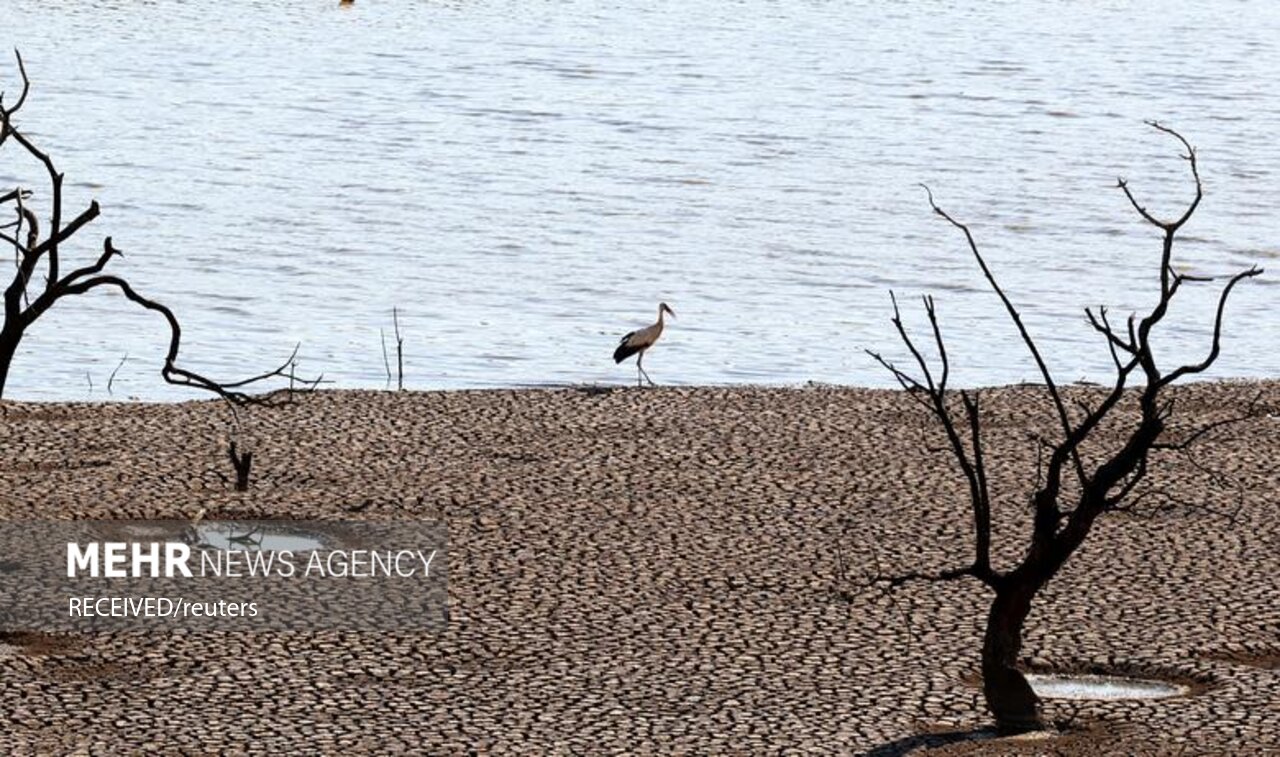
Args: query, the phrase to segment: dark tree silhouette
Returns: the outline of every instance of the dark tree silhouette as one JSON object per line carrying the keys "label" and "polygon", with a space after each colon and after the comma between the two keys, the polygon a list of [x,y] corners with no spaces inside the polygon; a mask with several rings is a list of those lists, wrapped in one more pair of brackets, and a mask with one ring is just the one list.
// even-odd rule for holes
{"label": "dark tree silhouette", "polygon": [[[1024,624],[1035,597],[1087,538],[1096,518],[1133,505],[1135,490],[1146,478],[1153,451],[1184,448],[1226,423],[1219,421],[1169,441],[1166,433],[1175,403],[1164,391],[1180,379],[1206,371],[1219,357],[1225,304],[1236,285],[1263,272],[1256,267],[1231,275],[1220,292],[1209,350],[1202,360],[1168,369],[1160,365],[1150,343],[1153,332],[1167,314],[1171,302],[1185,284],[1213,280],[1178,273],[1171,262],[1176,234],[1195,212],[1203,195],[1195,150],[1178,132],[1151,121],[1150,126],[1177,139],[1185,149],[1195,187],[1195,198],[1177,220],[1162,221],[1140,204],[1122,178],[1117,185],[1137,213],[1162,233],[1158,300],[1146,315],[1132,314],[1123,328],[1115,328],[1105,308],[1086,309],[1089,324],[1106,340],[1115,369],[1115,379],[1097,404],[1067,403],[1016,307],[994,277],[969,228],[940,208],[928,192],[931,209],[962,233],[988,284],[998,297],[1036,365],[1053,408],[1060,439],[1044,443],[1047,456],[1030,501],[1033,519],[1029,541],[1021,561],[1003,570],[992,563],[992,499],[984,454],[979,392],[960,390],[958,405],[948,394],[949,363],[932,296],[922,299],[938,354],[934,369],[903,325],[895,297],[892,322],[917,367],[913,373],[902,370],[876,352],[868,352],[941,424],[949,449],[967,484],[974,539],[973,563],[947,570],[874,577],[889,590],[908,581],[974,578],[994,591],[982,649],[983,694],[1001,732],[1014,733],[1043,728],[1038,699],[1018,666]],[[1124,440],[1117,448],[1095,450],[1085,460],[1081,448],[1104,422],[1124,428]],[[1138,412],[1131,423],[1112,411],[1123,402],[1136,402]],[[1227,423],[1253,416],[1256,404]]]}
{"label": "dark tree silhouette", "polygon": [[34,195],[28,188],[0,189],[0,209],[9,204],[15,210],[15,220],[0,225],[0,243],[11,246],[14,252],[15,276],[3,291],[3,325],[0,329],[0,398],[3,394],[14,356],[28,328],[59,301],[97,289],[115,289],[133,303],[163,316],[169,327],[170,341],[161,372],[168,383],[211,391],[230,401],[245,401],[251,398],[243,390],[252,384],[274,377],[287,377],[285,370],[293,364],[293,357],[274,370],[234,383],[218,382],[176,365],[181,339],[180,323],[171,309],[138,293],[124,278],[104,272],[111,260],[123,254],[107,236],[95,262],[63,272],[62,246],[101,214],[96,200],[69,220],[64,216],[63,177],[50,156],[39,148],[13,121],[26,100],[31,85],[20,54],[15,53],[23,89],[12,105],[6,105],[0,93],[0,148],[11,142],[41,165],[47,174],[50,190],[46,231],[43,235],[39,217],[26,202]]}
{"label": "dark tree silhouette", "polygon": [[243,492],[249,489],[253,457],[253,451],[238,452],[236,441],[232,439],[229,443],[228,452],[229,457],[236,474],[236,480],[235,487],[236,491]]}

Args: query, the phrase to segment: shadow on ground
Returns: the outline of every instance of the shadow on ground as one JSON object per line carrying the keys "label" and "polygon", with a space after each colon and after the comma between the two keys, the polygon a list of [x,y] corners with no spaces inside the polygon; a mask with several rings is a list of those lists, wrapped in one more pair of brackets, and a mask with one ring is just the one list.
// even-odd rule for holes
{"label": "shadow on ground", "polygon": [[867,757],[898,757],[912,753],[918,750],[941,747],[956,743],[985,740],[996,738],[997,734],[995,730],[990,728],[974,729],[974,730],[924,734],[919,734],[895,740],[879,746],[865,753]]}

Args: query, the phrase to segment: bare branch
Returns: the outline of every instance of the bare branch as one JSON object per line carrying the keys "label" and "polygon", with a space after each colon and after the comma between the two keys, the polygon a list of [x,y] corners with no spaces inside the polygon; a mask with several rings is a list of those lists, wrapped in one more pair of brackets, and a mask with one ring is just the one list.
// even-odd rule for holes
{"label": "bare branch", "polygon": [[176,363],[181,341],[181,327],[176,317],[170,309],[137,293],[125,280],[114,276],[102,275],[58,288],[62,296],[82,294],[99,287],[115,287],[128,299],[144,308],[161,314],[168,324],[170,331],[170,341],[161,373],[164,379],[171,384],[196,388],[210,391],[231,402],[240,403],[254,402],[257,398],[234,390],[276,376],[282,376],[288,362],[274,370],[233,384],[221,384],[192,371],[178,367]]}
{"label": "bare branch", "polygon": [[30,190],[26,190],[19,187],[12,190],[0,196],[0,204],[17,200],[28,199],[31,195]]}
{"label": "bare branch", "polygon": [[52,207],[50,215],[50,234],[43,244],[32,248],[32,253],[24,262],[24,271],[28,277],[42,255],[48,255],[50,275],[50,283],[58,278],[58,245],[86,223],[98,215],[98,209],[95,203],[87,210],[65,231],[62,226],[62,186],[63,176],[57,169],[50,156],[38,148],[10,123],[6,121],[8,133],[32,156],[43,165],[49,177],[52,197]]}
{"label": "bare branch", "polygon": [[[62,298],[85,293],[100,287],[117,289],[132,302],[162,315],[170,327],[170,344],[161,373],[168,383],[212,391],[228,401],[245,402],[255,400],[239,389],[275,377],[288,377],[293,387],[296,348],[286,363],[270,371],[234,383],[220,383],[177,365],[177,358],[182,331],[172,311],[135,291],[124,278],[103,273],[111,260],[122,254],[107,236],[97,260],[63,275],[61,271],[60,245],[78,233],[101,214],[99,205],[94,201],[67,224],[62,223],[63,177],[50,156],[14,125],[12,117],[25,100],[30,84],[22,58],[18,55],[18,64],[23,82],[22,95],[13,107],[5,107],[0,102],[0,144],[12,137],[21,149],[44,167],[51,190],[51,206],[47,233],[40,239],[40,222],[23,201],[32,194],[19,186],[0,194],[0,205],[15,202],[17,220],[0,228],[14,228],[13,234],[0,234],[0,240],[13,246],[17,270],[12,281],[5,286],[3,296],[4,317],[0,333],[0,395],[3,390],[12,358],[25,330]],[[47,266],[46,282],[40,292],[28,294],[28,287],[41,262]],[[318,385],[322,378],[304,382],[308,390]],[[122,364],[123,359],[108,381],[108,392]]]}
{"label": "bare branch", "polygon": [[107,389],[109,395],[113,395],[113,387],[114,381],[119,371],[128,360],[128,353],[126,353],[111,373],[108,380]]}
{"label": "bare branch", "polygon": [[1203,196],[1202,182],[1198,171],[1197,156],[1194,147],[1178,132],[1155,121],[1147,121],[1148,125],[1160,131],[1173,136],[1180,142],[1187,151],[1183,158],[1188,161],[1195,185],[1195,196],[1193,200],[1180,218],[1171,224],[1171,229],[1176,230],[1185,224],[1194,213],[1201,201]]}
{"label": "bare branch", "polygon": [[1118,180],[1117,185],[1124,193],[1135,210],[1148,222],[1168,232],[1174,232],[1184,225],[1194,213],[1202,199],[1203,193],[1202,181],[1199,174],[1195,148],[1180,133],[1155,121],[1147,121],[1146,124],[1177,139],[1188,152],[1182,157],[1189,162],[1195,186],[1195,197],[1180,217],[1173,221],[1161,221],[1148,211],[1136,199],[1129,189],[1127,181],[1122,178]]}
{"label": "bare branch", "polygon": [[382,351],[382,355],[384,359],[384,366],[386,373],[386,388],[389,389],[392,379],[392,374],[388,354],[385,330],[380,328],[380,334]]}
{"label": "bare branch", "polygon": [[966,392],[961,391],[961,396],[970,428],[970,442],[973,453],[973,467],[977,485],[976,497],[971,494],[972,514],[975,536],[975,560],[974,567],[975,575],[985,581],[992,575],[990,555],[991,533],[991,510],[990,499],[981,434],[981,427],[979,405],[979,395],[975,393],[972,397]]}
{"label": "bare branch", "polygon": [[[937,205],[928,186],[921,184],[927,194],[929,203],[934,212],[963,233],[970,249],[989,285],[998,296],[1003,304],[1008,315],[1015,325],[1025,345],[1031,354],[1043,379],[1057,412],[1065,439],[1071,437],[1072,429],[1067,411],[1056,384],[1038,348],[1026,328],[1018,311],[997,281],[980,251],[968,226],[954,219]],[[1078,475],[1083,481],[1084,471],[1077,452],[1073,447],[1071,454]]]}
{"label": "bare branch", "polygon": [[[23,59],[19,51],[15,48],[14,53],[22,82],[22,88],[19,96],[14,105],[6,108],[0,106],[0,113],[2,113],[5,121],[22,107],[26,100],[30,87],[30,81],[26,71]],[[0,129],[0,142],[3,142],[5,136],[4,132]],[[4,95],[0,93],[0,101]]]}
{"label": "bare branch", "polygon": [[76,269],[67,274],[60,283],[63,286],[68,286],[80,279],[100,273],[113,257],[123,257],[125,253],[113,246],[112,237],[108,236],[103,242],[103,251],[93,264]]}
{"label": "bare branch", "polygon": [[894,363],[888,360],[878,353],[868,349],[865,352],[893,375],[896,380],[910,398],[920,404],[932,413],[934,408],[927,388],[921,384],[913,377],[896,367]]}
{"label": "bare branch", "polygon": [[1136,348],[1119,337],[1115,332],[1108,319],[1108,309],[1104,306],[1100,306],[1098,315],[1096,318],[1091,308],[1086,308],[1085,312],[1092,327],[1106,337],[1110,354],[1117,370],[1121,369],[1122,363],[1117,348],[1131,354],[1136,353]]}
{"label": "bare branch", "polygon": [[908,395],[927,408],[942,425],[948,440],[951,453],[968,481],[975,537],[975,561],[971,573],[992,586],[1000,579],[990,567],[990,501],[981,441],[978,399],[962,392],[961,396],[970,431],[970,442],[973,452],[972,460],[957,429],[946,400],[946,383],[949,372],[949,365],[944,341],[942,337],[933,299],[926,296],[923,301],[939,351],[942,368],[941,377],[936,383],[928,363],[911,338],[902,321],[896,297],[891,290],[891,300],[894,310],[892,321],[901,339],[914,358],[924,378],[923,382],[909,375],[875,352],[868,350],[869,354],[894,375]]}
{"label": "bare branch", "polygon": [[935,393],[935,383],[927,362],[917,348],[903,324],[895,293],[890,289],[890,295],[894,312],[892,321],[901,339],[912,355],[924,378],[924,384],[930,394]]}
{"label": "bare branch", "polygon": [[1122,190],[1135,210],[1146,220],[1153,225],[1162,228],[1166,228],[1166,224],[1162,222],[1149,213],[1144,206],[1139,203],[1129,189],[1128,182],[1123,178],[1117,178],[1117,187]]}
{"label": "bare branch", "polygon": [[1183,376],[1197,374],[1209,368],[1216,360],[1220,354],[1221,336],[1225,307],[1231,292],[1236,285],[1241,281],[1261,275],[1264,270],[1254,266],[1233,276],[1223,290],[1220,296],[1216,312],[1212,342],[1209,354],[1199,363],[1184,365],[1171,372],[1157,382],[1162,386],[1173,383]]}
{"label": "bare branch", "polygon": [[[285,361],[275,368],[251,377],[234,382],[220,384],[225,388],[239,388],[264,381],[274,377],[287,377],[292,381],[296,378],[293,374],[293,369],[296,365],[296,357],[302,344],[298,343]],[[313,380],[299,379],[305,384],[313,386],[321,383],[323,376]]]}
{"label": "bare branch", "polygon": [[938,383],[938,393],[945,393],[949,376],[949,362],[944,341],[941,334],[933,297],[928,294],[922,298],[925,306],[926,312],[932,328],[942,367],[941,376]]}
{"label": "bare branch", "polygon": [[393,307],[393,325],[396,344],[397,366],[397,390],[402,391],[404,387],[404,373],[403,346],[404,340],[401,331],[398,316],[398,308]]}
{"label": "bare branch", "polygon": [[[1164,133],[1174,136],[1187,149],[1187,154],[1181,157],[1189,161],[1195,188],[1195,197],[1178,220],[1167,222],[1157,219],[1136,201],[1125,180],[1118,180],[1118,184],[1132,205],[1146,221],[1164,231],[1164,236],[1160,270],[1161,298],[1155,309],[1143,320],[1138,332],[1141,341],[1134,341],[1140,350],[1147,347],[1146,339],[1151,327],[1162,319],[1166,311],[1168,303],[1186,278],[1175,274],[1171,277],[1173,271],[1171,262],[1173,241],[1176,233],[1190,218],[1197,208],[1203,196],[1203,186],[1199,175],[1195,150],[1181,134],[1154,121],[1147,121],[1148,125]],[[1153,380],[1156,373],[1153,359],[1149,355],[1143,364],[1149,379]]]}

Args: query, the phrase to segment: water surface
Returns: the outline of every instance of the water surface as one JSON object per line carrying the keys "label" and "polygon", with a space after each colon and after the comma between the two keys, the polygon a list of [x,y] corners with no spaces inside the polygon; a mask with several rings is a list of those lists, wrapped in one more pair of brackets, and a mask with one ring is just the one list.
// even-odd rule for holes
{"label": "water surface", "polygon": [[1038,697],[1048,699],[1089,700],[1159,699],[1186,695],[1189,690],[1186,686],[1172,684],[1157,680],[1091,675],[1069,675],[1027,674],[1026,678]]}
{"label": "water surface", "polygon": [[[959,382],[990,385],[1035,377],[956,232],[930,213],[918,182],[929,182],[944,207],[969,223],[1063,379],[1106,378],[1110,357],[1082,319],[1081,307],[1106,301],[1119,313],[1151,302],[1160,241],[1113,188],[1119,174],[1162,215],[1178,213],[1192,191],[1174,142],[1141,125],[1156,117],[1184,131],[1199,146],[1207,196],[1177,252],[1179,266],[1206,274],[1280,262],[1280,87],[1280,14],[1268,3],[1090,4],[1088,13],[1062,3],[891,6],[843,2],[743,3],[442,2],[361,0],[347,10],[332,2],[76,2],[7,5],[0,48],[21,47],[36,85],[21,123],[58,158],[72,208],[98,197],[104,215],[76,240],[75,255],[94,256],[108,233],[127,254],[114,269],[178,312],[186,328],[183,363],[218,378],[236,378],[281,360],[301,341],[300,368],[346,387],[381,387],[386,379],[380,337],[398,306],[405,335],[406,387],[425,388],[632,381],[634,371],[608,358],[619,334],[652,321],[662,299],[680,315],[645,365],[657,381],[671,384],[827,382],[888,385],[888,377],[861,351],[868,346],[901,355],[888,323],[890,287],[900,292],[917,324],[915,294],[935,293]],[[162,386],[155,373],[168,339],[162,320],[102,293],[61,304],[31,332],[14,369],[8,396],[35,399],[107,399],[106,383],[123,357],[111,398],[178,399],[201,395]],[[1218,376],[1276,376],[1277,272],[1238,291]],[[1213,291],[1189,290],[1162,348],[1169,359],[1196,357],[1207,347]],[[0,181],[22,180],[43,192],[40,174],[5,148]],[[15,71],[7,60],[0,72],[12,91]]]}

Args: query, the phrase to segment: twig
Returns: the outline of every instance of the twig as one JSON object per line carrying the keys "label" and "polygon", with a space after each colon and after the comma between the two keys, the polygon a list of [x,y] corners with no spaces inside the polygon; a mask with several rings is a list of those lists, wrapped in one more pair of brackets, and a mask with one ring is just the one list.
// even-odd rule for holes
{"label": "twig", "polygon": [[396,344],[397,366],[397,391],[403,391],[404,383],[403,345],[404,340],[402,336],[398,319],[398,308],[393,307],[393,318],[394,332]]}
{"label": "twig", "polygon": [[386,373],[386,379],[385,388],[389,389],[393,378],[389,359],[385,331],[385,329],[380,328],[380,335],[382,351],[382,355],[384,360],[384,366]]}
{"label": "twig", "polygon": [[111,373],[108,380],[107,389],[109,395],[113,395],[113,386],[116,376],[125,363],[128,359],[128,353],[126,353]]}

